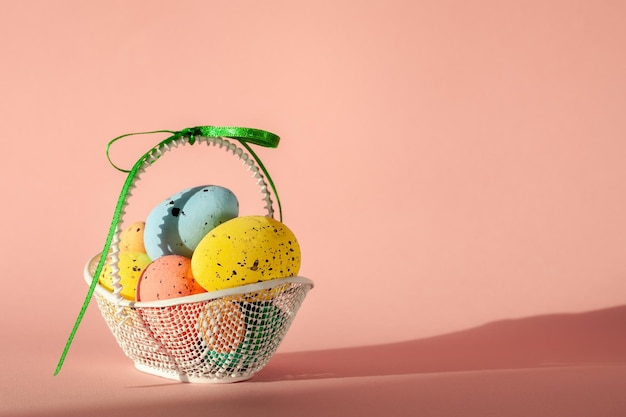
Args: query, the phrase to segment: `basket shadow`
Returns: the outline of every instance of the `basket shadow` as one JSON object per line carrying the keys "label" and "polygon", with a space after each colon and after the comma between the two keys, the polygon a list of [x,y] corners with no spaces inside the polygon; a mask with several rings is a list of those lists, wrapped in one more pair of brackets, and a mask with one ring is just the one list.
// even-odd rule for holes
{"label": "basket shadow", "polygon": [[583,313],[546,315],[519,319],[498,321],[467,330],[424,339],[389,344],[337,349],[276,354],[264,369],[252,378],[250,382],[266,382],[284,380],[299,380],[390,375],[547,367],[553,366],[578,366],[596,364],[626,364],[626,305]]}

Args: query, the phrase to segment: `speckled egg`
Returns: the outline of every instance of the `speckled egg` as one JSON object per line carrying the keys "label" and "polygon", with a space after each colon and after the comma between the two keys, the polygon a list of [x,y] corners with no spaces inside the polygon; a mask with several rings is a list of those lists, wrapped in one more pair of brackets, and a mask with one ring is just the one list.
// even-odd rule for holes
{"label": "speckled egg", "polygon": [[241,345],[247,332],[244,315],[239,303],[226,299],[217,299],[206,306],[204,313],[200,316],[199,327],[200,333],[209,349],[206,354],[205,359],[210,366],[213,372],[234,372],[242,361],[243,357],[239,351]]}
{"label": "speckled egg", "polygon": [[167,255],[156,259],[147,266],[141,275],[137,284],[136,301],[152,301],[168,299],[186,296],[206,292],[194,279],[191,269],[191,259],[178,255]]}
{"label": "speckled egg", "polygon": [[205,342],[210,350],[215,353],[226,353],[235,351],[244,339],[246,332],[245,320],[240,306],[235,302],[225,299],[218,299],[207,304],[204,313],[200,316],[199,326],[200,332]]}
{"label": "speckled egg", "polygon": [[[144,253],[124,252],[118,254],[119,259],[118,263],[120,282],[122,288],[120,295],[124,298],[130,300],[135,300],[135,296],[137,284],[142,273],[151,261],[148,255]],[[111,272],[111,266],[108,261],[104,267],[100,276],[99,281],[102,286],[110,291],[113,291],[113,278]]]}
{"label": "speckled egg", "polygon": [[230,220],[214,228],[201,240],[192,256],[191,266],[196,281],[208,291],[212,291],[280,278],[298,275],[301,261],[300,247],[293,232],[285,225],[277,220],[264,216],[242,216]]}
{"label": "speckled egg", "polygon": [[251,303],[247,302],[237,303],[242,314],[245,333],[237,333],[236,343],[220,344],[212,344],[213,349],[207,352],[205,359],[219,370],[226,372],[244,371],[255,365],[264,364],[266,359],[277,349],[276,339],[286,319],[284,312],[270,301]]}
{"label": "speckled egg", "polygon": [[144,234],[145,222],[141,221],[136,221],[124,229],[120,234],[119,251],[123,252],[146,253],[144,242]]}
{"label": "speckled egg", "polygon": [[173,195],[156,206],[149,214],[145,222],[144,243],[147,253],[153,260],[162,256],[173,254],[191,257],[194,250],[203,237],[212,229],[218,225],[237,216],[239,211],[239,204],[237,199],[231,191],[223,187],[212,185],[205,185],[186,189]]}

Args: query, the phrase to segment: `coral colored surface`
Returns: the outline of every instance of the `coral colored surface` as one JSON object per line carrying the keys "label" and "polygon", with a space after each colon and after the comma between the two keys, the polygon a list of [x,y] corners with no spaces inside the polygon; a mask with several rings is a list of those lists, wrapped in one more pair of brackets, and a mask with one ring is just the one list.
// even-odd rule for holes
{"label": "coral colored surface", "polygon": [[[198,415],[316,415],[531,416],[626,416],[626,190],[626,117],[626,28],[626,3],[617,1],[303,1],[3,1],[0,16],[0,109],[3,137],[0,190],[4,200],[0,220],[3,289],[0,293],[0,417],[8,416]],[[137,372],[117,347],[94,304],[90,306],[61,374],[51,376],[87,290],[81,274],[86,261],[101,250],[124,176],[111,167],[104,154],[106,143],[115,136],[138,131],[181,128],[204,124],[258,127],[281,135],[278,149],[256,149],[278,185],[287,225],[298,235],[303,254],[302,274],[316,283],[274,359],[250,382],[224,386],[179,384]],[[214,183],[233,188],[251,214],[258,211],[254,184],[231,157],[185,148],[159,162],[140,182],[126,220],[139,220],[155,202],[185,187]],[[127,168],[162,135],[121,140],[110,150],[114,163]]]}

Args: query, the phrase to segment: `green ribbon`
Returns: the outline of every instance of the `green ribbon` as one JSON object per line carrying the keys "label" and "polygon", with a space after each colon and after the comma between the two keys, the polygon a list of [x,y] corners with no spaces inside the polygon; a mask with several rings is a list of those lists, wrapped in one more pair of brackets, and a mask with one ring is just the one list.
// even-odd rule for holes
{"label": "green ribbon", "polygon": [[[249,153],[253,157],[267,179],[276,199],[280,221],[282,221],[282,209],[279,197],[274,183],[264,165],[249,144],[253,144],[265,147],[276,148],[280,140],[278,136],[272,133],[258,129],[242,127],[199,126],[178,131],[162,130],[124,134],[113,139],[106,146],[106,157],[114,168],[128,175],[120,193],[106,241],[90,286],[78,316],[68,338],[54,373],[55,376],[60,372],[70,347],[80,324],[85,314],[98,282],[98,278],[102,271],[114,236],[123,213],[123,209],[136,176],[141,168],[154,152],[183,137],[188,137],[188,143],[193,145],[198,137],[208,137],[213,138],[224,137],[237,140]],[[109,151],[112,144],[121,139],[130,136],[151,134],[168,133],[172,135],[159,143],[143,155],[133,166],[130,170],[123,169],[114,164],[110,158]]]}

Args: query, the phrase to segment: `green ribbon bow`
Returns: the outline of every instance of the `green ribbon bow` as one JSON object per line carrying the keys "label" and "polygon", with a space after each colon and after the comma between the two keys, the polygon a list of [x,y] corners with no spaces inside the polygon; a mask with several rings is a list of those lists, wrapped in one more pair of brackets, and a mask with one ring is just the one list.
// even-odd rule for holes
{"label": "green ribbon bow", "polygon": [[[265,147],[276,148],[280,140],[278,136],[272,133],[254,128],[238,127],[199,126],[178,131],[162,130],[132,133],[119,136],[113,139],[107,144],[106,151],[107,158],[113,167],[122,172],[128,173],[117,203],[106,241],[90,286],[78,316],[67,340],[54,374],[57,375],[61,369],[78,328],[83,318],[96,287],[114,236],[121,218],[124,206],[135,178],[143,165],[151,156],[154,151],[164,147],[182,137],[188,137],[188,144],[194,144],[197,137],[207,137],[214,138],[223,137],[237,140],[249,153],[253,157],[267,179],[276,199],[280,221],[282,221],[282,208],[275,185],[264,165],[249,144],[253,144]],[[112,144],[123,138],[135,135],[154,134],[157,133],[169,133],[173,135],[160,142],[143,155],[133,166],[130,170],[123,169],[114,164],[110,158],[109,151]]]}

